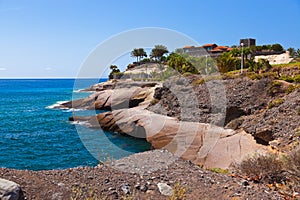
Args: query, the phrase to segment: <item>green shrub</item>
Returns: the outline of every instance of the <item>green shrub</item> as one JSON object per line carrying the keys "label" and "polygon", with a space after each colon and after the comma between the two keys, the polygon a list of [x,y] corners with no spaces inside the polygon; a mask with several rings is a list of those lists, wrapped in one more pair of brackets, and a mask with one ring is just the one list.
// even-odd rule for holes
{"label": "green shrub", "polygon": [[259,74],[264,78],[272,78],[273,79],[277,77],[277,76],[276,72],[272,72],[268,71],[270,72],[266,72]]}
{"label": "green shrub", "polygon": [[282,84],[280,81],[272,81],[271,85],[270,83],[269,86],[267,88],[267,93],[272,95],[279,92]]}
{"label": "green shrub", "polygon": [[273,101],[269,102],[268,107],[268,109],[272,109],[271,108],[280,106],[283,102],[284,104],[284,99],[280,98],[279,99],[271,100]]}
{"label": "green shrub", "polygon": [[218,168],[213,168],[209,169],[210,171],[220,174],[227,174],[230,172],[226,169]]}
{"label": "green shrub", "polygon": [[192,73],[190,72],[186,72],[182,75],[185,77],[192,75]]}
{"label": "green shrub", "polygon": [[296,68],[300,69],[300,62],[291,62],[293,63],[283,64],[278,64],[272,65],[278,67],[279,68],[294,67],[298,67]]}
{"label": "green shrub", "polygon": [[175,53],[171,53],[168,57],[167,59],[168,61],[168,66],[174,69],[181,74],[183,74],[187,72],[194,74],[197,74],[198,72],[198,70],[193,66],[191,62],[190,62],[185,58],[181,55]]}
{"label": "green shrub", "polygon": [[225,73],[222,75],[222,79],[226,80],[229,79],[235,79],[240,77],[240,75],[238,74],[229,73]]}
{"label": "green shrub", "polygon": [[252,80],[258,80],[262,79],[262,76],[261,75],[254,72],[247,72],[246,74],[246,78],[247,77]]}
{"label": "green shrub", "polygon": [[205,83],[205,80],[202,78],[198,79],[197,79],[192,82],[192,86],[193,85],[195,86],[200,85]]}
{"label": "green shrub", "polygon": [[294,82],[299,83],[300,83],[300,74],[298,74],[294,76]]}
{"label": "green shrub", "polygon": [[296,128],[295,132],[294,133],[295,138],[296,137],[300,137],[300,127]]}
{"label": "green shrub", "polygon": [[160,100],[155,98],[150,101],[150,105],[154,105],[158,103]]}
{"label": "green shrub", "polygon": [[283,80],[287,82],[291,82],[290,83],[294,82],[294,78],[289,76],[282,76],[278,79]]}
{"label": "green shrub", "polygon": [[270,65],[268,60],[260,58],[256,63],[253,58],[249,60],[248,60],[247,64],[249,65],[249,71],[253,71],[258,72],[260,70],[269,70],[272,66]]}
{"label": "green shrub", "polygon": [[241,126],[244,120],[241,118],[237,118],[232,120],[225,126],[231,129],[236,130],[240,127],[240,124]]}
{"label": "green shrub", "polygon": [[214,80],[222,80],[222,76],[220,75],[216,75],[218,76],[206,76],[204,79],[205,83],[206,82]]}
{"label": "green shrub", "polygon": [[289,85],[285,92],[287,93],[285,94],[290,94],[291,93],[300,87],[293,84],[292,84],[290,85]]}

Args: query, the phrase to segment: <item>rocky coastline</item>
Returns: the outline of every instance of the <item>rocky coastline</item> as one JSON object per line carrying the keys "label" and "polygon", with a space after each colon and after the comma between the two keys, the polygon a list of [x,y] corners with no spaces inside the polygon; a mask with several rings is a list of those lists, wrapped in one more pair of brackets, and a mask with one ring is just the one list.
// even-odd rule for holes
{"label": "rocky coastline", "polygon": [[[173,191],[169,195],[174,194],[180,184],[180,190],[188,188],[185,192],[186,199],[196,199],[200,196],[206,199],[283,199],[281,195],[271,187],[255,183],[234,174],[230,175],[230,168],[244,159],[257,154],[265,154],[269,152],[288,152],[297,145],[299,135],[293,133],[298,130],[299,114],[299,88],[287,93],[291,84],[284,81],[278,81],[268,78],[253,80],[244,76],[222,80],[217,78],[209,81],[205,84],[196,82],[202,77],[193,75],[187,77],[176,77],[165,82],[122,80],[112,80],[94,85],[84,91],[94,92],[86,98],[63,103],[56,108],[70,109],[105,110],[105,112],[92,116],[79,116],[75,114],[68,120],[82,122],[90,128],[102,129],[144,139],[151,143],[154,150],[142,153],[135,154],[126,158],[94,167],[80,167],[72,169],[43,171],[36,172],[24,170],[0,169],[0,173],[2,178],[18,183],[13,185],[14,194],[0,184],[0,191],[1,199],[97,199],[123,199],[129,197],[136,199],[166,199],[169,193],[161,188]],[[280,98],[285,100],[278,105],[271,107],[270,103]],[[224,169],[226,173],[213,173],[214,169]],[[225,93],[226,99],[221,98]],[[218,88],[225,89],[221,92]]]}
{"label": "rocky coastline", "polygon": [[[265,146],[257,143],[253,136],[241,130],[225,129],[213,123],[203,123],[192,120],[186,120],[196,116],[192,113],[198,108],[197,102],[191,101],[185,104],[186,110],[183,116],[187,118],[183,120],[176,117],[169,116],[151,111],[155,106],[156,97],[163,87],[162,83],[148,82],[139,82],[127,80],[119,80],[113,84],[110,82],[91,87],[96,91],[87,98],[61,104],[60,108],[74,108],[104,110],[111,110],[94,116],[87,117],[77,116],[72,116],[69,120],[76,121],[84,121],[86,125],[92,128],[99,128],[113,132],[117,132],[131,136],[140,138],[144,138],[151,143],[154,149],[165,149],[177,156],[207,168],[227,168],[234,163],[238,163],[246,157],[253,155],[257,153],[262,154],[269,150]],[[175,83],[177,88],[176,96],[183,96],[188,98],[191,96],[190,92],[193,88],[188,89],[181,83],[179,85]],[[217,114],[218,123],[223,120],[221,116]],[[159,108],[160,112],[166,108]]]}

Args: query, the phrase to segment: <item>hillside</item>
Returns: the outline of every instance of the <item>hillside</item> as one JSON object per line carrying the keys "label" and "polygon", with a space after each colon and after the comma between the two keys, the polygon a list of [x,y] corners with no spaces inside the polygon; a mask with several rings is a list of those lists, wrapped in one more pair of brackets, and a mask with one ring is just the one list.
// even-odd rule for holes
{"label": "hillside", "polygon": [[168,77],[163,83],[154,79],[150,75],[161,66],[154,64],[146,69],[144,65],[127,71],[128,74],[137,76],[147,73],[146,77],[135,78],[131,80],[125,75],[124,79],[109,81],[91,86],[87,91],[94,91],[91,95],[83,99],[62,103],[58,108],[94,109],[106,111],[93,116],[72,116],[69,120],[81,122],[91,128],[108,130],[129,136],[145,138],[155,150],[136,154],[119,160],[103,163],[95,167],[82,167],[71,169],[33,172],[8,169],[0,169],[1,177],[19,183],[25,196],[31,199],[166,199],[169,194],[171,199],[204,199],[299,199],[300,150],[299,145],[300,133],[300,94],[299,79],[300,69],[299,65],[278,65],[266,71],[256,72],[245,72],[235,71],[219,75],[204,76],[192,74]]}
{"label": "hillside", "polygon": [[[212,123],[212,120],[216,114],[212,112],[216,106],[220,109],[226,106],[226,116],[221,117],[215,124],[236,130],[241,129],[254,136],[258,143],[266,145],[271,145],[275,148],[285,151],[289,151],[298,145],[299,141],[300,101],[300,91],[298,83],[291,83],[274,77],[274,72],[281,74],[282,79],[286,79],[294,77],[300,74],[299,68],[292,65],[289,67],[281,67],[265,74],[258,74],[254,77],[252,73],[242,75],[230,73],[224,75],[222,80],[216,80],[221,78],[220,77],[210,78],[215,80],[209,80],[205,82],[199,80],[204,79],[199,75],[193,75],[182,78],[176,81],[166,81],[161,88],[157,88],[154,95],[158,103],[147,108],[153,112],[178,118],[180,120],[207,123]],[[182,106],[176,94],[180,94],[180,90],[186,90],[187,85],[192,86],[192,91],[197,97],[197,102],[191,101],[185,101],[191,104],[198,104],[197,108],[186,110],[182,113]],[[225,88],[224,97],[226,100],[226,105],[211,105],[212,95],[213,90],[221,86]],[[188,104],[183,107],[191,107]]]}

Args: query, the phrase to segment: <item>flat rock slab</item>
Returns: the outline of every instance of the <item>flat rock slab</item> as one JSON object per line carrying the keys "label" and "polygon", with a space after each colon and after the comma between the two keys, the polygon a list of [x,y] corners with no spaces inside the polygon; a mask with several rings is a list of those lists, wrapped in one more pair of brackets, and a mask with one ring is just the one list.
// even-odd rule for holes
{"label": "flat rock slab", "polygon": [[134,108],[117,110],[112,112],[108,112],[99,114],[96,119],[96,124],[100,125],[103,129],[124,133],[134,137],[143,138],[150,142],[155,149],[165,149],[179,157],[189,160],[196,164],[201,165],[207,168],[212,168],[216,167],[221,168],[228,168],[231,164],[240,162],[246,157],[259,153],[263,154],[268,150],[264,145],[257,144],[253,136],[242,131],[237,131],[223,128],[202,123],[192,122],[187,122],[179,121],[174,118],[156,114],[141,107],[136,107]]}

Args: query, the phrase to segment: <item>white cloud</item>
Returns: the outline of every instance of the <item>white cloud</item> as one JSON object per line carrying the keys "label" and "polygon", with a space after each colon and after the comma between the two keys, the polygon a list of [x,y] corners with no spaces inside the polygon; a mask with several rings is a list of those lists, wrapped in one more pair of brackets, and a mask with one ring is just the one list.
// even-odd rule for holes
{"label": "white cloud", "polygon": [[43,68],[47,71],[49,71],[53,69],[49,67],[45,67],[47,68]]}
{"label": "white cloud", "polygon": [[6,68],[2,68],[4,67],[0,68],[0,71],[6,71],[8,69]]}

